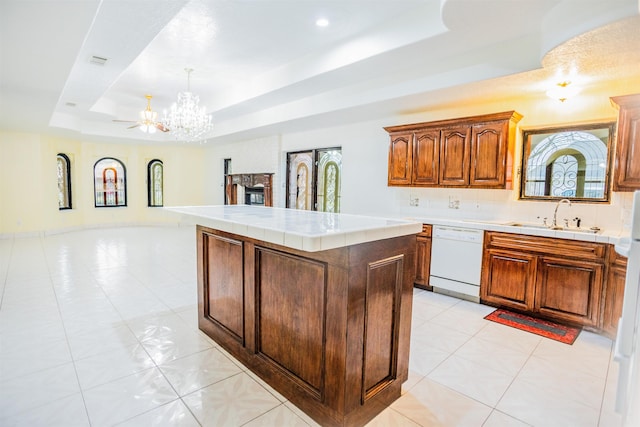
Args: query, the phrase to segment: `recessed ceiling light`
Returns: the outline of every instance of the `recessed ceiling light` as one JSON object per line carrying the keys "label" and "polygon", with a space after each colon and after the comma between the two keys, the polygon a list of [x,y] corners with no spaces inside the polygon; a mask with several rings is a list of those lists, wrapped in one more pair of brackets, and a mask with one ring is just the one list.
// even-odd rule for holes
{"label": "recessed ceiling light", "polygon": [[321,27],[327,27],[329,24],[329,20],[325,18],[318,18],[315,23],[316,23],[316,26]]}

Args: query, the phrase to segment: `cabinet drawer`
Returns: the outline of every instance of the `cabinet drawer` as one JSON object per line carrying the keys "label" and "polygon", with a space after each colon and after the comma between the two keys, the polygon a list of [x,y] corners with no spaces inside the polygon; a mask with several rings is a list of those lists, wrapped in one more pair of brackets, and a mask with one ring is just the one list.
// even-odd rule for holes
{"label": "cabinet drawer", "polygon": [[545,255],[554,255],[604,263],[605,259],[607,245],[603,243],[588,242],[565,239],[524,235],[511,233],[493,232],[487,232],[485,243],[485,248],[495,248],[510,249]]}

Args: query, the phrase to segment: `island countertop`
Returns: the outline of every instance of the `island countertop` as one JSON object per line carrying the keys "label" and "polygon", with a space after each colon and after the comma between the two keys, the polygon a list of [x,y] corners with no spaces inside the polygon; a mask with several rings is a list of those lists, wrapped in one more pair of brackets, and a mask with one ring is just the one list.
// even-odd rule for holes
{"label": "island countertop", "polygon": [[422,223],[415,221],[359,215],[331,213],[249,205],[214,205],[212,206],[192,206],[164,207],[169,211],[185,215],[198,224],[215,229],[284,246],[290,248],[312,252],[331,249],[406,235],[419,233],[422,229]]}

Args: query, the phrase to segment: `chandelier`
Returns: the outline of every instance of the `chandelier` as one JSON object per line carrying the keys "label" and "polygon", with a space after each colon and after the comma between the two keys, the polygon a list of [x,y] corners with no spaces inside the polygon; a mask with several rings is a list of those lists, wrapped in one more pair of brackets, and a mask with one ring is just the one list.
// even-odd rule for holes
{"label": "chandelier", "polygon": [[155,133],[157,124],[156,120],[157,116],[157,112],[152,110],[150,104],[152,96],[150,95],[145,95],[148,102],[146,109],[140,112],[140,117],[139,126],[141,130],[146,133]]}
{"label": "chandelier", "polygon": [[207,133],[213,128],[211,116],[207,114],[205,107],[199,107],[199,97],[193,94],[190,90],[190,75],[193,69],[186,67],[187,77],[187,91],[178,93],[177,98],[177,102],[172,105],[169,111],[165,110],[162,124],[169,129],[176,139],[181,140],[186,142],[202,140]]}

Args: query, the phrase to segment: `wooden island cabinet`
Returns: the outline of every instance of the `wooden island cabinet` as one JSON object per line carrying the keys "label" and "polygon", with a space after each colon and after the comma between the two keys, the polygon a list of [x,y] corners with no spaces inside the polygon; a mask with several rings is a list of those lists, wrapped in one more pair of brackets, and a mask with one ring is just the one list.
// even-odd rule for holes
{"label": "wooden island cabinet", "polygon": [[512,188],[513,162],[516,125],[522,116],[513,110],[507,112],[430,122],[393,126],[384,128],[390,135],[388,171],[388,186],[398,186],[491,188],[506,189]]}
{"label": "wooden island cabinet", "polygon": [[216,207],[174,208],[176,212],[193,216],[197,222],[198,298],[199,328],[280,393],[323,426],[363,426],[400,396],[402,383],[408,379],[409,348],[416,239],[422,225],[414,222],[349,215],[251,206],[220,206]]}

